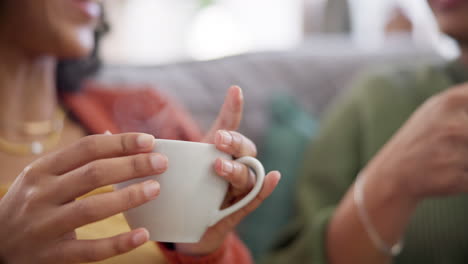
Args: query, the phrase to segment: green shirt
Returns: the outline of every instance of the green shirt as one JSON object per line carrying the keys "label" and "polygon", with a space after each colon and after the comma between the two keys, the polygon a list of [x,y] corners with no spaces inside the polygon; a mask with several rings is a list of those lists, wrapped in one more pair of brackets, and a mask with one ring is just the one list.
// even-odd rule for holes
{"label": "green shirt", "polygon": [[[417,108],[431,96],[457,84],[468,81],[468,75],[460,64],[452,63],[444,66],[429,66],[411,71],[384,71],[380,74],[374,74],[362,79],[357,85],[335,103],[323,123],[319,135],[311,146],[304,162],[303,174],[298,187],[298,215],[265,263],[305,263],[326,264],[325,231],[329,220],[347,190],[353,183],[357,174],[403,124]],[[414,214],[405,236],[405,246],[403,252],[394,260],[398,264],[433,263],[468,264],[468,194],[453,197],[429,199],[421,203]]]}

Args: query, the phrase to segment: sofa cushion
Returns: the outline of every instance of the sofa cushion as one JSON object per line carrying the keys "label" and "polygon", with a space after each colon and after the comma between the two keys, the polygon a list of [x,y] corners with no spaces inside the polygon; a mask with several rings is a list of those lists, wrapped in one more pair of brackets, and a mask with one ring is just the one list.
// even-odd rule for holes
{"label": "sofa cushion", "polygon": [[259,158],[267,171],[277,170],[282,173],[282,178],[279,184],[271,196],[255,211],[244,220],[240,225],[238,229],[240,235],[252,252],[255,258],[259,257],[269,249],[283,227],[287,224],[294,213],[294,198],[296,183],[297,173],[302,161],[302,155],[311,138],[315,133],[317,125],[317,120],[307,113],[293,97],[283,94],[278,94],[273,96],[269,107],[271,115],[270,118],[270,127],[267,129],[264,141],[264,145],[259,148]]}

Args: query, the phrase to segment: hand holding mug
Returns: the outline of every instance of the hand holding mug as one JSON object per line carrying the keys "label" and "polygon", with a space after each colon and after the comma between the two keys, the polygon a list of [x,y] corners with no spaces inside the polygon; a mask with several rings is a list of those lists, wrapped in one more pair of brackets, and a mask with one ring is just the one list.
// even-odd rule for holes
{"label": "hand holding mug", "polygon": [[75,229],[141,205],[156,198],[160,191],[158,182],[148,181],[128,187],[118,191],[96,195],[78,200],[74,199],[99,187],[132,179],[165,172],[168,160],[160,154],[149,153],[153,149],[154,137],[146,134],[130,133],[129,134],[88,136],[63,149],[39,159],[26,168],[17,178],[7,193],[0,201],[0,261],[13,264],[32,263],[77,263],[97,261],[127,252],[145,243],[149,238],[148,231],[141,228],[114,237],[88,241],[76,239]]}
{"label": "hand holding mug", "polygon": [[[217,149],[237,159],[245,156],[256,157],[257,153],[257,149],[254,143],[246,137],[235,131],[239,128],[242,117],[244,100],[241,89],[236,86],[232,86],[228,91],[225,101],[215,122],[205,138],[204,142],[214,143]],[[186,244],[176,244],[176,249],[182,253],[192,255],[203,255],[211,253],[221,246],[228,234],[233,231],[240,221],[253,211],[272,193],[279,181],[281,176],[279,172],[275,171],[269,173],[265,176],[263,186],[255,199],[240,210],[224,218],[216,224],[210,227],[198,243]],[[255,185],[256,179],[252,171],[244,164],[228,159],[218,158],[214,163],[215,170],[218,176],[226,180],[230,183],[228,193],[223,204],[223,208],[233,205],[250,192]]]}
{"label": "hand holding mug", "polygon": [[[279,172],[273,172],[266,175],[260,162],[254,158],[257,153],[255,145],[248,139],[239,133],[231,130],[237,129],[241,120],[243,100],[240,88],[232,87],[229,92],[218,118],[204,141],[214,144],[166,140],[156,140],[154,152],[163,154],[169,159],[169,165],[167,171],[160,175],[156,175],[141,179],[135,179],[115,185],[118,190],[146,180],[155,180],[161,184],[161,192],[158,199],[124,213],[131,228],[144,227],[150,231],[150,239],[155,241],[176,243],[176,249],[181,253],[193,255],[203,255],[211,253],[220,247],[226,237],[240,221],[244,217],[258,206],[272,192],[279,180]],[[225,128],[230,130],[219,130]]]}

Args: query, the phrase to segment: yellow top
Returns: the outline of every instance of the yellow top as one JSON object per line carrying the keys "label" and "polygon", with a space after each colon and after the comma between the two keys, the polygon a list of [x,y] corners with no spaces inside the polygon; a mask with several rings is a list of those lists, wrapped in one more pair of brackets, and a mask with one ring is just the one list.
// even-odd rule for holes
{"label": "yellow top", "polygon": [[[112,236],[129,231],[130,230],[124,217],[121,213],[98,222],[84,226],[76,230],[78,239],[98,239]],[[154,242],[149,242],[144,245],[128,253],[105,260],[106,261],[94,262],[101,264],[132,264],[136,263],[141,264],[162,264],[166,262]],[[86,195],[85,197],[93,195],[112,191],[112,187],[108,186],[96,190]],[[6,186],[0,186],[0,197],[4,196],[8,189]]]}

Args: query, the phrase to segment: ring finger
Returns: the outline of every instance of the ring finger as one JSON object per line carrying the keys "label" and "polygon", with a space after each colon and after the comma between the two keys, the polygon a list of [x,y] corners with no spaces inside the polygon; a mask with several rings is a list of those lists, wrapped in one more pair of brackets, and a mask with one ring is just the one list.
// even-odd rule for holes
{"label": "ring finger", "polygon": [[246,193],[252,189],[255,183],[255,176],[253,172],[245,165],[241,163],[234,161],[218,158],[215,162],[214,168],[217,174],[227,180],[232,186],[232,196],[237,196],[242,195]]}

